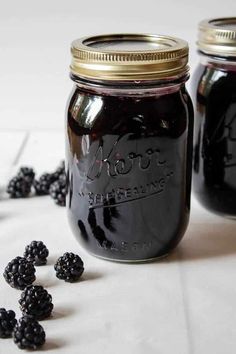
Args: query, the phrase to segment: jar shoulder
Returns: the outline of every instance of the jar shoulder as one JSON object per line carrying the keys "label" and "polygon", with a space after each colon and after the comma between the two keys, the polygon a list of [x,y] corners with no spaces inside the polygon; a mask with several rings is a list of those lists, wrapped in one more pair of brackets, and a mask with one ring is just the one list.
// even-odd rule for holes
{"label": "jar shoulder", "polygon": [[85,129],[106,131],[112,128],[112,133],[120,132],[125,129],[135,132],[156,129],[158,128],[163,131],[172,129],[180,130],[185,129],[188,120],[191,115],[192,106],[190,97],[184,86],[179,90],[170,94],[151,96],[122,96],[116,95],[112,96],[104,95],[99,95],[92,93],[83,91],[75,87],[69,99],[67,109],[67,117],[68,121],[74,120],[76,124]]}
{"label": "jar shoulder", "polygon": [[191,83],[191,92],[194,101],[196,94],[204,97],[208,97],[213,94],[222,93],[227,92],[227,94],[236,94],[236,66],[223,66],[225,67],[203,64],[199,63],[194,72],[192,76]]}

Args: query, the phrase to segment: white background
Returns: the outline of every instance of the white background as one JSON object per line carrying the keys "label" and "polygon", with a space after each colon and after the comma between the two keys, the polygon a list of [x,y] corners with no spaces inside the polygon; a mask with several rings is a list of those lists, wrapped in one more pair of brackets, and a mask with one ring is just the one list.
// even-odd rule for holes
{"label": "white background", "polygon": [[195,43],[197,34],[197,25],[200,20],[208,17],[231,16],[236,15],[236,0],[217,1],[163,0],[164,1],[152,0],[139,1],[121,0],[117,1],[107,0],[92,1],[86,0],[46,0],[34,1],[30,0],[6,1],[1,0],[0,17],[0,129],[34,130],[43,129],[63,130],[64,120],[64,109],[72,84],[68,76],[70,59],[70,44],[72,40],[85,35],[115,32],[141,32],[166,34],[178,36],[190,42],[190,63],[194,69],[197,60]]}

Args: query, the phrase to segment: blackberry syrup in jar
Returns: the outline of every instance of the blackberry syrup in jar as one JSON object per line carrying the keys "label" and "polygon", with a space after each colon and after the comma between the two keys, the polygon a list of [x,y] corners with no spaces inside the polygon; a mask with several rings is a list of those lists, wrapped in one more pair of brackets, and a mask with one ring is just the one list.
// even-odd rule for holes
{"label": "blackberry syrup in jar", "polygon": [[156,35],[117,34],[84,38],[74,41],[71,48],[72,54],[71,75],[74,85],[68,104],[66,115],[67,123],[66,144],[69,186],[68,190],[67,205],[70,224],[76,237],[82,246],[92,254],[105,259],[130,262],[151,260],[165,255],[177,245],[184,233],[188,223],[190,207],[191,172],[193,117],[191,100],[185,88],[185,83],[188,78],[188,47],[186,42],[172,37]]}
{"label": "blackberry syrup in jar", "polygon": [[236,217],[236,18],[224,18],[222,19],[214,19],[202,21],[199,26],[199,34],[198,45],[200,57],[200,63],[193,77],[193,93],[195,112],[194,157],[194,190],[197,198],[206,208],[214,212],[225,216]]}

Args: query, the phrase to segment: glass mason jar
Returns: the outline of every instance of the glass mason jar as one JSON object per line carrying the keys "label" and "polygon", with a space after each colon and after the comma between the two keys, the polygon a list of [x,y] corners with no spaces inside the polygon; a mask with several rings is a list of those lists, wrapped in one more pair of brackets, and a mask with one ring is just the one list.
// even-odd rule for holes
{"label": "glass mason jar", "polygon": [[214,19],[202,21],[199,26],[199,34],[198,45],[200,56],[200,62],[192,80],[193,98],[194,102],[195,114],[194,153],[194,164],[193,185],[195,194],[198,200],[208,209],[219,214],[231,217],[236,217],[236,18],[226,18],[222,19]]}
{"label": "glass mason jar", "polygon": [[79,39],[72,43],[71,77],[75,84],[68,102],[66,113],[67,124],[66,145],[69,184],[67,203],[70,224],[77,239],[91,254],[105,259],[130,262],[151,260],[165,255],[178,244],[184,233],[188,223],[190,207],[191,170],[193,118],[191,100],[185,88],[185,82],[188,78],[188,47],[186,42],[175,38],[156,35],[117,34]]}

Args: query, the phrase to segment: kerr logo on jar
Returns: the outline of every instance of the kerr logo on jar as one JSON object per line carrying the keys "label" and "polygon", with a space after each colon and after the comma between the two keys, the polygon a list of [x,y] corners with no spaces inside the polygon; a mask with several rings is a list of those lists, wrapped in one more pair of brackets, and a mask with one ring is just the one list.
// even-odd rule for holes
{"label": "kerr logo on jar", "polygon": [[[105,136],[91,145],[89,154],[91,158],[87,171],[85,171],[87,179],[93,181],[101,176],[102,172],[105,171],[109,177],[116,177],[120,175],[126,175],[132,172],[136,168],[141,171],[145,171],[155,165],[158,166],[162,166],[166,164],[166,160],[162,158],[160,150],[156,147],[147,147],[147,142],[143,139],[137,139],[134,134],[127,134],[120,137],[107,137]],[[149,141],[149,145],[151,145],[150,140]],[[112,139],[114,141],[108,141]]]}
{"label": "kerr logo on jar", "polygon": [[[104,207],[106,203],[110,206],[145,198],[163,192],[169,179],[173,174],[172,170],[164,157],[158,147],[155,148],[156,138],[141,138],[137,139],[134,134],[127,134],[121,137],[113,136],[103,136],[103,138],[92,143],[88,152],[85,156],[83,160],[78,162],[78,171],[83,181],[82,188],[79,193],[79,197],[87,197],[90,208]],[[127,178],[122,178],[130,175],[129,182],[127,182]],[[106,193],[104,193],[104,186],[106,186]]]}

